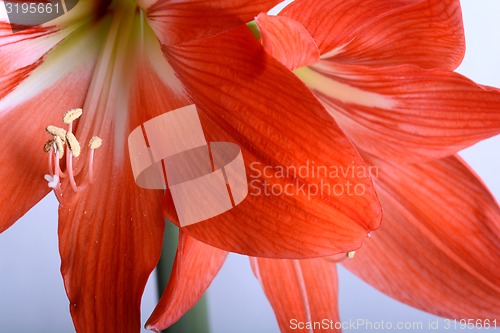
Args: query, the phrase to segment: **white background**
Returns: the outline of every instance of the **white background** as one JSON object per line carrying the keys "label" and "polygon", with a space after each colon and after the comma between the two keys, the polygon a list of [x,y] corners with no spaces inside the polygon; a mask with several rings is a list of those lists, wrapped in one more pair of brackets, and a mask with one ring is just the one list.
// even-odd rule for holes
{"label": "white background", "polygon": [[[0,236],[0,332],[10,333],[47,332],[53,333],[74,332],[69,313],[67,300],[59,271],[60,262],[57,246],[57,204],[51,193],[12,227]],[[251,272],[247,257],[231,255],[208,292],[208,300],[212,333],[276,333],[278,329],[272,310]],[[462,0],[467,42],[467,51],[465,60],[459,71],[480,83],[500,87],[500,0]],[[393,300],[376,291],[342,268],[340,274],[340,309],[342,320],[362,318],[374,322],[427,322],[436,318]],[[500,196],[500,136],[475,145],[461,153],[483,179],[498,200]],[[156,299],[156,282],[153,274],[143,299],[143,323],[155,305]],[[417,332],[438,333],[430,329]],[[487,330],[476,330],[483,333]]]}

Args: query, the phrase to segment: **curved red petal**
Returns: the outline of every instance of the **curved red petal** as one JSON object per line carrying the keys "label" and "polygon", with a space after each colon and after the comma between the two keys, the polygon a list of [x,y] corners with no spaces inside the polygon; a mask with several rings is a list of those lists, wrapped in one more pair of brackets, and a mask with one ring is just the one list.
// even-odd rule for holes
{"label": "curved red petal", "polygon": [[[5,136],[5,145],[10,148],[0,151],[0,158],[2,165],[0,169],[0,182],[3,187],[0,198],[3,207],[10,207],[2,212],[0,219],[0,233],[8,228],[51,190],[43,176],[48,173],[48,156],[43,150],[45,142],[52,138],[45,132],[45,127],[51,124],[60,125],[63,111],[83,104],[97,56],[94,48],[89,48],[88,39],[83,39],[64,52],[54,47],[59,56],[53,56],[52,47],[60,41],[59,37],[46,37],[44,28],[31,29],[15,35],[3,31],[4,27],[0,23],[0,65],[0,129]],[[60,68],[57,59],[66,55],[71,58],[71,67]],[[79,54],[80,58],[74,58],[74,54]],[[33,48],[27,46],[33,44]],[[95,37],[90,34],[89,38]]]}
{"label": "curved red petal", "polygon": [[159,302],[151,316],[146,323],[147,328],[155,331],[167,328],[178,320],[199,301],[222,266],[227,256],[227,252],[210,246],[198,241],[181,231],[179,238],[179,243],[171,276],[167,286]]}
{"label": "curved red petal", "polygon": [[159,203],[162,195],[137,189],[132,179],[130,167],[125,167],[121,170],[113,170],[103,165],[97,180],[101,185],[96,185],[85,193],[85,197],[77,197],[75,205],[60,206],[59,230],[60,252],[62,261],[61,270],[69,300],[71,313],[76,330],[84,332],[107,332],[111,331],[136,332],[140,329],[140,303],[142,294],[149,275],[156,265],[159,258],[164,224]]}
{"label": "curved red petal", "polygon": [[[109,66],[105,57],[97,66],[75,135],[82,143],[87,142],[94,135],[101,136],[103,144],[96,152],[94,160],[95,182],[79,193],[74,193],[66,179],[62,184],[63,194],[60,198],[62,203],[59,209],[59,235],[62,264],[61,270],[69,300],[72,317],[77,331],[88,332],[137,332],[140,328],[140,302],[147,279],[159,260],[163,236],[164,222],[161,206],[163,191],[142,190],[135,183],[128,154],[127,137],[132,130],[146,121],[184,103],[186,96],[167,84],[176,85],[175,77],[162,55],[159,45],[153,34],[147,32],[132,39],[143,43],[142,48],[131,44],[130,52],[121,54],[127,61],[121,58]],[[75,163],[75,169],[80,170],[77,180],[80,184],[87,174],[88,148],[84,147],[82,154]],[[135,25],[131,29],[138,33],[142,31]]]}
{"label": "curved red petal", "polygon": [[352,66],[321,62],[299,74],[332,114],[354,143],[364,150],[384,159],[412,162],[440,158],[454,153],[479,141],[500,133],[500,90],[479,85],[457,73],[440,70],[426,70],[412,66],[385,67],[377,69],[359,66]]}
{"label": "curved red petal", "polygon": [[458,157],[449,157],[418,165],[401,165],[373,160],[380,168],[380,179],[375,182],[384,210],[383,226],[366,242],[353,259],[344,262],[346,267],[364,280],[388,295],[407,304],[440,316],[452,318],[467,318],[494,319],[500,316],[498,302],[500,295],[498,280],[500,269],[495,263],[500,260],[500,207],[482,183]]}
{"label": "curved red petal", "polygon": [[[250,258],[252,268],[275,312],[281,332],[341,332],[334,323],[340,322],[338,310],[338,283],[336,265],[320,258],[304,260],[287,260],[256,258]],[[321,327],[309,327],[314,323],[322,323]],[[324,326],[325,318],[329,320],[326,326]]]}
{"label": "curved red petal", "polygon": [[148,20],[151,26],[162,43],[168,45],[178,44],[192,40],[209,37],[230,29],[253,20],[255,16],[261,12],[269,10],[282,1],[280,0],[237,0],[201,1],[197,0],[177,1],[155,1],[141,0],[139,2],[142,7],[146,8]]}
{"label": "curved red petal", "polygon": [[302,23],[311,34],[318,45],[323,59],[327,58],[342,63],[375,66],[390,66],[404,64],[411,64],[426,68],[455,69],[463,59],[465,44],[460,4],[458,0],[406,1],[394,0],[390,1],[322,0],[312,2],[305,0],[298,0],[286,7],[280,15],[292,18]]}
{"label": "curved red petal", "polygon": [[261,14],[255,18],[261,33],[261,42],[268,53],[274,57],[288,68],[292,70],[308,65],[314,64],[319,61],[319,51],[313,39],[306,29],[298,22],[287,17],[275,16],[270,16],[265,14]]}
{"label": "curved red petal", "polygon": [[[379,226],[380,210],[368,173],[361,176],[352,173],[353,169],[366,167],[356,150],[316,99],[295,76],[275,60],[268,56],[245,26],[205,40],[200,40],[174,47],[163,47],[167,57],[198,108],[207,141],[234,142],[241,147],[250,186],[255,185],[243,202],[227,212],[206,221],[185,227],[187,233],[200,241],[229,251],[265,257],[277,257],[298,258],[320,256],[349,251],[359,246],[368,233]],[[289,167],[297,169],[302,166],[304,175],[276,175],[277,169]],[[345,171],[334,176],[317,174],[317,166]],[[266,184],[288,192],[274,195],[263,188]],[[347,187],[358,185],[360,195],[349,195]],[[335,185],[341,190],[334,194]],[[169,215],[170,219],[176,221],[175,215]]]}

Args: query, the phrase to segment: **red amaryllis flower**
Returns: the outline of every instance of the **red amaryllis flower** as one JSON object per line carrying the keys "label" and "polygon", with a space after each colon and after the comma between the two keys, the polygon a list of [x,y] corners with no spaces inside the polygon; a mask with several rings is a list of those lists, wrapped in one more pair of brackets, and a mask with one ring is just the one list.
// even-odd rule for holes
{"label": "red amaryllis flower", "polygon": [[[356,143],[367,162],[378,167],[379,172],[374,181],[384,212],[383,224],[352,258],[341,262],[349,269],[379,290],[405,303],[443,317],[473,319],[480,323],[499,318],[500,290],[497,283],[500,270],[492,262],[499,262],[500,209],[497,202],[470,168],[454,153],[472,143],[500,132],[500,94],[497,89],[479,85],[452,71],[462,59],[464,48],[462,20],[458,1],[386,1],[378,3],[367,1],[298,1],[289,5],[277,18],[262,14],[257,19],[262,35],[262,41],[268,50],[302,78]],[[338,322],[336,270],[337,257],[302,260],[251,259],[252,267],[275,311],[282,332],[290,331],[292,317],[301,323],[319,322],[326,318]],[[174,322],[192,304],[201,296],[224,261],[226,253],[203,244],[182,233],[172,279],[149,323],[151,328],[163,328]],[[305,327],[292,331],[311,332]],[[327,331],[341,331],[332,325]]]}
{"label": "red amaryllis flower", "polygon": [[[495,282],[500,272],[490,262],[499,258],[500,211],[497,203],[478,179],[459,158],[452,156],[442,158],[481,139],[500,133],[500,94],[498,89],[478,85],[453,71],[463,58],[464,44],[460,5],[459,1],[387,1],[377,4],[355,1],[318,1],[313,4],[299,0],[284,9],[277,18],[262,14],[257,18],[265,48],[295,71],[318,97],[361,151],[368,162],[379,166],[379,176],[375,183],[384,211],[384,226],[346,266],[363,279],[394,298],[438,315],[456,318],[498,318],[498,303],[500,292]],[[400,162],[420,162],[411,166]],[[308,52],[296,52],[300,47]],[[421,162],[441,158],[432,162]]]}
{"label": "red amaryllis flower", "polygon": [[[263,50],[244,23],[279,1],[138,1],[81,1],[66,14],[38,27],[13,26],[0,21],[0,125],[8,146],[16,149],[1,151],[0,181],[2,185],[0,231],[4,231],[53,188],[59,201],[59,246],[62,262],[61,269],[76,330],[84,332],[137,331],[139,324],[139,304],[146,280],[158,260],[164,225],[161,209],[162,191],[142,190],[134,183],[128,154],[127,137],[131,130],[157,115],[195,103],[209,141],[230,141],[240,145],[246,163],[258,162],[260,166],[275,165],[299,166],[307,159],[322,165],[362,166],[366,165],[354,147],[326,111],[295,76]],[[371,230],[379,227],[381,211],[370,177],[360,180],[366,192],[361,196],[321,196],[310,201],[303,195],[264,198],[254,195],[229,212],[205,222],[183,228],[184,232],[203,242],[228,250],[257,256],[295,258],[329,255],[358,248]],[[68,116],[61,120],[65,110],[83,108],[82,115]],[[315,179],[305,176],[297,186],[314,183]],[[335,182],[349,182],[350,175],[339,177]],[[84,146],[94,135],[98,136],[88,148]],[[49,164],[42,148],[52,138],[45,147],[49,154]],[[93,152],[102,138],[102,145]]]}

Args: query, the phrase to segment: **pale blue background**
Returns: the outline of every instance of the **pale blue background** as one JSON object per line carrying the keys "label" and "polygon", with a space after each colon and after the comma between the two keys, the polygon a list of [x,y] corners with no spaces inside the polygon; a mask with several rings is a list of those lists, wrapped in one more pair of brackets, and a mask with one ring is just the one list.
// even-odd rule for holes
{"label": "pale blue background", "polygon": [[[11,228],[0,235],[0,332],[11,333],[23,333],[32,332],[51,333],[74,332],[68,310],[68,303],[59,272],[60,264],[57,247],[57,229],[56,200],[50,195]],[[212,333],[277,333],[278,329],[273,313],[251,271],[246,257],[231,255],[210,289],[208,295]],[[500,86],[500,0],[462,0],[468,49],[465,61],[459,70],[479,83]],[[425,323],[436,318],[395,301],[376,291],[346,271],[340,269],[340,308],[342,320],[363,318],[372,321],[416,321]],[[476,145],[461,153],[489,186],[496,198],[500,198],[500,136]],[[156,303],[156,291],[154,277],[148,284],[143,303],[144,322]],[[488,330],[466,330],[466,332],[485,332]],[[417,332],[438,333],[430,329]]]}

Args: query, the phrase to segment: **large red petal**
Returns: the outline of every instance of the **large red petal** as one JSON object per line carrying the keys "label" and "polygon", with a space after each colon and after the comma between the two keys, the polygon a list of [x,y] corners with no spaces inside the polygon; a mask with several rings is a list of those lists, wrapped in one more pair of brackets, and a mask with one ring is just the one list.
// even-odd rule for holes
{"label": "large red petal", "polygon": [[[320,258],[304,260],[287,260],[256,258],[251,258],[252,268],[275,312],[281,332],[341,332],[335,324],[340,322],[338,310],[338,285],[336,265]],[[306,324],[315,325],[313,328]]]}
{"label": "large red petal", "polygon": [[427,68],[455,69],[461,63],[465,50],[465,46],[460,4],[458,0],[405,1],[397,0],[384,1],[334,0],[321,0],[317,1],[297,0],[286,7],[280,15],[292,18],[302,23],[314,38],[323,57],[343,63],[382,66],[405,64],[412,64]]}
{"label": "large red petal", "polygon": [[[74,198],[74,204],[66,204],[59,208],[59,229],[60,251],[62,262],[61,270],[69,300],[71,313],[77,332],[138,332],[140,328],[140,303],[143,291],[149,275],[156,265],[160,254],[164,223],[160,209],[161,193],[139,189],[134,182],[131,169],[127,162],[105,157],[114,155],[112,149],[108,148],[99,152],[96,166],[100,169],[95,185]],[[111,167],[112,163],[117,163],[118,168]],[[105,128],[113,134],[113,130],[107,126]]]}
{"label": "large red petal", "polygon": [[280,0],[233,0],[203,1],[197,0],[175,1],[157,1],[141,0],[139,2],[144,9],[146,7],[148,20],[161,42],[168,45],[177,44],[195,39],[208,37],[253,20],[255,16],[261,12],[269,10],[282,1]]}
{"label": "large red petal", "polygon": [[[3,209],[0,219],[0,232],[5,230],[50,191],[43,175],[48,173],[48,157],[43,150],[44,143],[51,137],[45,133],[45,127],[51,124],[60,125],[62,116],[65,110],[82,105],[86,95],[92,71],[97,60],[96,47],[89,47],[89,43],[95,36],[91,33],[85,38],[64,43],[53,49],[54,41],[50,42],[43,35],[43,29],[36,29],[13,35],[3,34],[0,38],[0,42],[9,41],[0,46],[0,64],[0,129],[4,135],[4,144],[10,149],[5,149],[0,152],[0,182],[3,186],[0,197]],[[70,58],[71,66],[61,61],[64,57]],[[39,47],[30,48],[28,40]]]}
{"label": "large red petal", "polygon": [[[103,146],[96,151],[94,163],[96,181],[81,193],[73,194],[67,180],[62,185],[63,190],[62,203],[59,209],[59,235],[62,264],[61,268],[75,326],[78,332],[138,332],[140,328],[140,301],[148,277],[158,262],[163,237],[164,219],[161,211],[162,191],[145,190],[138,187],[135,183],[128,154],[127,137],[130,132],[145,121],[181,104],[184,96],[175,94],[173,89],[165,84],[176,81],[162,56],[159,45],[151,32],[145,36],[141,35],[131,38],[139,43],[144,41],[141,48],[134,44],[129,45],[129,49],[120,49],[118,59],[109,59],[104,54],[97,67],[77,130],[76,137],[81,139],[82,145],[94,134],[103,138]],[[87,161],[86,148],[76,164],[82,178],[88,173],[84,166]],[[131,32],[140,33],[139,22],[135,21],[133,25],[124,28],[124,34]],[[165,69],[158,74],[157,69]]]}
{"label": "large red petal", "polygon": [[155,331],[167,328],[178,320],[199,301],[222,266],[227,256],[227,252],[210,246],[198,241],[181,231],[179,238],[179,243],[175,260],[170,279],[166,288],[157,306],[146,324],[147,328]]}
{"label": "large red petal", "polygon": [[[360,177],[350,172],[355,168],[366,168],[355,149],[317,100],[295,76],[275,60],[268,56],[245,26],[214,37],[164,49],[173,67],[198,107],[203,127],[208,141],[223,141],[236,143],[241,147],[251,191],[244,201],[230,211],[206,221],[185,227],[186,232],[201,241],[230,251],[264,257],[286,257],[290,258],[320,256],[349,251],[360,246],[368,233],[379,226],[380,210],[368,173]],[[317,173],[316,166],[341,169],[348,172],[336,177]],[[275,174],[278,169],[287,167],[304,169],[300,175],[295,175],[290,171],[284,175]],[[282,191],[286,188],[288,192],[275,195],[263,188],[267,184]],[[356,195],[348,195],[348,182],[362,190]],[[334,186],[344,190],[333,193]],[[312,187],[318,188],[318,193],[313,193]]]}
{"label": "large red petal", "polygon": [[403,161],[419,161],[440,158],[454,153],[481,140],[500,133],[500,90],[481,86],[456,73],[440,70],[426,70],[412,66],[400,66],[375,69],[361,66],[352,66],[320,62],[319,64],[303,70],[299,75],[317,95],[352,140],[362,149],[382,158]]}
{"label": "large red petal", "polygon": [[413,306],[440,316],[455,318],[499,318],[500,287],[498,283],[500,254],[500,207],[482,183],[458,157],[447,158],[419,165],[401,165],[375,161],[380,168],[377,188],[384,210],[383,225],[357,253],[354,258],[345,262],[346,267],[378,289],[392,297]]}

